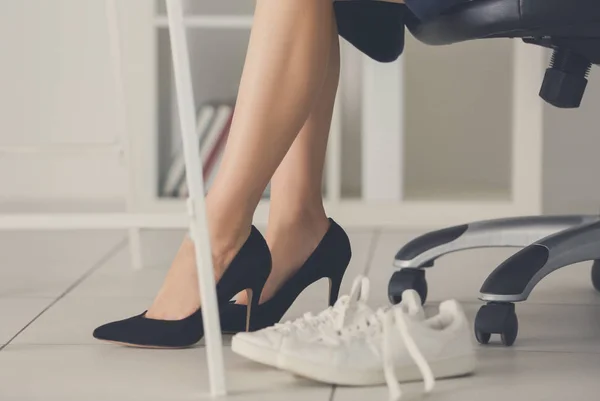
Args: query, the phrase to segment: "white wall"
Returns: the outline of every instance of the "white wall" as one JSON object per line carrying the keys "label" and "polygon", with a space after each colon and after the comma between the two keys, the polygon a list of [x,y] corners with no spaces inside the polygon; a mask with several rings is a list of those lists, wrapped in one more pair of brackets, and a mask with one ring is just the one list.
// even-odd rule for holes
{"label": "white wall", "polygon": [[[2,82],[0,94],[0,146],[54,144],[110,143],[115,140],[115,117],[113,84],[110,72],[107,32],[103,1],[59,0],[3,0],[0,18],[0,75]],[[122,193],[123,176],[116,154],[101,151],[93,153],[67,153],[41,157],[35,154],[0,154],[0,198],[113,198]]]}
{"label": "white wall", "polygon": [[406,55],[406,148],[405,161],[407,194],[422,192],[421,188],[434,188],[443,193],[475,193],[492,191],[508,195],[510,188],[511,120],[512,42],[505,40],[486,40],[439,47],[427,46],[411,38],[407,42]]}
{"label": "white wall", "polygon": [[[406,80],[405,97],[405,129],[406,141],[405,146],[406,192],[408,196],[430,195],[430,188],[436,188],[439,192],[472,194],[486,191],[508,195],[510,188],[510,155],[512,56],[512,43],[506,40],[473,42],[443,47],[426,46],[408,35],[404,56]],[[344,54],[342,101],[344,105],[343,137],[343,149],[350,158],[344,159],[343,182],[345,193],[360,194],[360,161],[360,79],[361,69],[360,54],[347,43]]]}
{"label": "white wall", "polygon": [[597,128],[600,122],[600,117],[598,112],[600,103],[600,71],[596,67],[592,72],[586,93],[580,109],[572,110],[559,109],[546,105],[544,111],[544,195],[544,213],[583,213],[598,214],[600,210],[600,183],[598,176],[600,169],[600,130]]}

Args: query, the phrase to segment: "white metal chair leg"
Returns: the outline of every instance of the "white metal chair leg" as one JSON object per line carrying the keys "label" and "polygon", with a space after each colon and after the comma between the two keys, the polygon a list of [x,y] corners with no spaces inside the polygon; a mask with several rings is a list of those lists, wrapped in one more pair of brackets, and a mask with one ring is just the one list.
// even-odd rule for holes
{"label": "white metal chair leg", "polygon": [[211,392],[213,396],[226,394],[225,376],[223,360],[221,334],[210,243],[206,218],[202,164],[200,159],[198,141],[195,124],[195,103],[193,93],[186,33],[184,24],[182,4],[180,0],[166,0],[177,99],[184,152],[187,180],[190,196],[188,203],[191,220],[190,232],[195,248],[204,327]]}
{"label": "white metal chair leg", "polygon": [[[109,39],[109,47],[111,58],[111,63],[115,93],[115,104],[117,116],[117,130],[122,146],[122,160],[125,164],[127,177],[127,190],[126,197],[127,213],[135,213],[135,183],[134,166],[132,158],[132,153],[131,132],[128,127],[127,110],[125,95],[124,68],[122,61],[122,54],[118,16],[117,0],[106,0],[105,2]],[[130,258],[133,269],[141,269],[143,265],[141,246],[140,228],[132,227],[128,231]]]}

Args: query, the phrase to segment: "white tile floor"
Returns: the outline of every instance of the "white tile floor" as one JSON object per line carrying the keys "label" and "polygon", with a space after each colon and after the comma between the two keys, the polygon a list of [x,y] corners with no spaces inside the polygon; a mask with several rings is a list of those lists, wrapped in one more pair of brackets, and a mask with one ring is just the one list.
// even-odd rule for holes
{"label": "white tile floor", "polygon": [[[133,349],[97,343],[91,336],[93,328],[104,322],[141,312],[147,307],[159,285],[181,237],[181,232],[149,232],[144,235],[146,269],[138,272],[130,270],[124,233],[118,232],[83,232],[79,233],[0,233],[0,252],[3,264],[0,270],[0,400],[112,401],[131,400],[189,400],[207,398],[207,374],[203,345],[188,350],[166,351]],[[589,279],[589,263],[557,271],[541,284],[528,302],[517,307],[520,323],[519,337],[514,348],[494,346],[479,349],[479,372],[473,377],[439,382],[430,400],[538,400],[595,399],[600,389],[600,296],[592,289]],[[285,373],[263,367],[237,357],[226,347],[225,354],[230,394],[226,399],[278,401],[312,400],[316,401],[387,400],[387,391],[384,387],[355,389],[329,387],[298,379]],[[431,305],[450,296],[462,300],[472,320],[480,304],[476,299],[482,280],[500,260],[510,254],[511,250],[479,250],[449,255],[428,273]],[[398,248],[418,232],[350,231],[354,255],[342,291],[347,291],[354,275],[367,269],[372,280],[372,302],[374,306],[385,304],[391,261]],[[291,318],[309,310],[317,311],[326,306],[326,283],[318,283],[303,294],[286,317]],[[404,386],[408,399],[421,398],[419,383]]]}

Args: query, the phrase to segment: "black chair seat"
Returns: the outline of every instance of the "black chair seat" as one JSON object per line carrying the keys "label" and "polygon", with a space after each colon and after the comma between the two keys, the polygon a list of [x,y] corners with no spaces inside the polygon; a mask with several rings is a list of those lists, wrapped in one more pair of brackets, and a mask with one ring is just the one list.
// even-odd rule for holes
{"label": "black chair seat", "polygon": [[407,25],[412,34],[420,41],[432,45],[445,45],[453,43],[477,39],[502,37],[515,38],[538,37],[600,38],[600,0],[473,0],[462,4],[428,21],[421,22],[415,19],[410,20]]}
{"label": "black chair seat", "polygon": [[407,27],[419,41],[432,45],[443,45],[472,40],[490,38],[521,38],[526,42],[554,49],[554,54],[540,91],[540,96],[549,103],[559,108],[576,108],[580,106],[587,84],[587,78],[592,64],[600,64],[600,0],[466,0],[457,6],[435,17],[422,21],[413,18],[407,21]]}

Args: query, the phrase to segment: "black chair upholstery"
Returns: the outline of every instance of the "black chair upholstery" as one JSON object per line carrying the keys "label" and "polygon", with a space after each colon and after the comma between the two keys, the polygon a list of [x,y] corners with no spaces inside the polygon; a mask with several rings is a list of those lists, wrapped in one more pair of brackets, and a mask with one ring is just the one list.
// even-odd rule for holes
{"label": "black chair upholstery", "polygon": [[407,27],[418,40],[431,45],[443,45],[472,40],[490,38],[521,38],[526,42],[554,49],[555,53],[540,94],[546,101],[558,107],[565,108],[579,107],[587,82],[587,76],[592,64],[600,64],[600,0],[473,0],[461,4],[436,17],[423,21],[413,18],[407,22]]}

